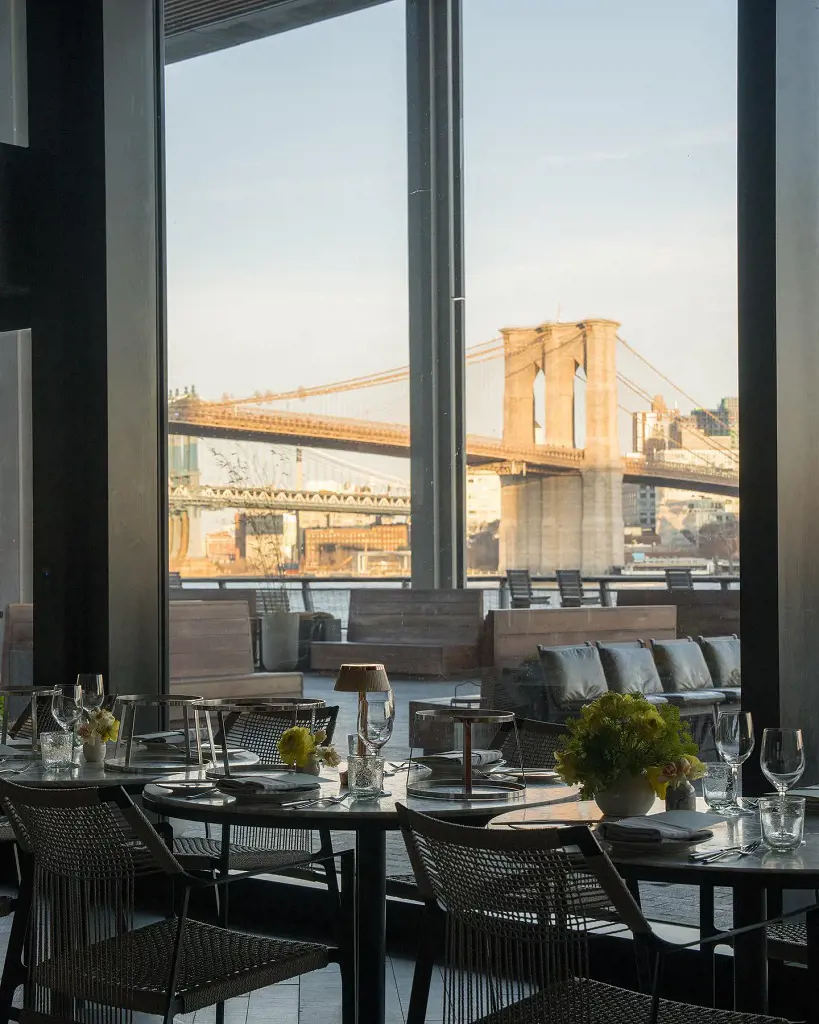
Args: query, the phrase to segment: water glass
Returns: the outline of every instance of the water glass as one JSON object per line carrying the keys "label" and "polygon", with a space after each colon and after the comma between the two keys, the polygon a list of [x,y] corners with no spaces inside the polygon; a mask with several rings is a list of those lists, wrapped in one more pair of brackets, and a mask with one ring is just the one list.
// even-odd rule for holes
{"label": "water glass", "polygon": [[375,755],[367,755],[363,756],[353,755],[348,757],[348,785],[351,795],[355,798],[367,798],[374,799],[380,797],[383,788],[384,770],[385,759]]}
{"label": "water glass", "polygon": [[72,766],[74,738],[72,732],[44,732],[40,734],[40,742],[42,762],[45,769],[56,772],[69,770]]}
{"label": "water glass", "polygon": [[706,773],[702,780],[703,796],[709,807],[715,811],[721,811],[734,805],[735,799],[733,772],[730,766],[724,762],[712,762],[705,765]]}
{"label": "water glass", "polygon": [[763,841],[772,850],[779,852],[786,852],[795,850],[802,844],[804,828],[805,808],[805,798],[793,796],[779,796],[765,797],[759,800],[760,821]]}

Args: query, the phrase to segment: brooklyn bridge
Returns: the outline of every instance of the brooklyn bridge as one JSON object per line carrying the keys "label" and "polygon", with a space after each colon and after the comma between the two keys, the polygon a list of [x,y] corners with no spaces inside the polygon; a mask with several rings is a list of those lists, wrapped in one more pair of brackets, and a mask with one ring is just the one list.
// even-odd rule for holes
{"label": "brooklyn bridge", "polygon": [[[501,329],[500,338],[467,350],[467,367],[489,367],[503,360],[502,427],[499,437],[466,434],[467,465],[502,478],[502,508],[500,534],[502,565],[522,564],[548,573],[560,565],[579,566],[587,573],[600,573],[623,561],[622,484],[630,482],[723,495],[738,495],[738,453],[710,441],[722,459],[709,457],[707,434],[695,451],[678,446],[684,457],[670,459],[667,452],[623,455],[617,415],[635,410],[623,406],[621,392],[635,394],[642,403],[651,400],[647,392],[617,369],[617,348],[623,346],[654,370],[650,363],[618,335],[619,323],[594,318],[576,323],[553,323]],[[409,424],[286,409],[280,406],[323,396],[359,393],[364,390],[407,384],[407,366],[370,375],[287,392],[257,394],[248,398],[208,401],[192,394],[169,398],[170,434],[404,457],[410,456]],[[309,497],[309,493],[262,488],[246,495],[240,507],[305,507],[343,510],[344,496]],[[171,480],[171,501],[176,506],[222,508],[241,500],[224,488],[192,486],[181,489]],[[386,494],[367,496],[365,503],[346,495],[346,510],[365,511],[365,504],[382,515],[408,514],[408,502]],[[579,372],[585,377],[584,447],[578,447],[576,380]]]}

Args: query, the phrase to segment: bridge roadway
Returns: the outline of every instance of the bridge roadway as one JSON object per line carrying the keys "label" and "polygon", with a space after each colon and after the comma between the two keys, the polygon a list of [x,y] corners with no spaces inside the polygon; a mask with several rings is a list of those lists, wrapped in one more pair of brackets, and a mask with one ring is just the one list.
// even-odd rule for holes
{"label": "bridge roadway", "polygon": [[[187,436],[308,446],[406,458],[409,454],[410,433],[407,425],[281,411],[251,412],[239,407],[186,398],[169,402],[169,433]],[[469,434],[467,438],[467,461],[470,466],[498,467],[500,475],[577,473],[584,469],[585,453],[580,449],[544,445],[507,446],[500,439]],[[738,473],[706,466],[685,466],[646,457],[623,457],[624,481],[732,496],[738,496]]]}
{"label": "bridge roadway", "polygon": [[409,495],[378,494],[359,492],[337,492],[267,487],[240,487],[224,485],[175,485],[171,483],[169,487],[169,503],[172,510],[188,508],[225,509],[250,509],[331,512],[353,512],[359,514],[394,516],[408,516],[412,513]]}

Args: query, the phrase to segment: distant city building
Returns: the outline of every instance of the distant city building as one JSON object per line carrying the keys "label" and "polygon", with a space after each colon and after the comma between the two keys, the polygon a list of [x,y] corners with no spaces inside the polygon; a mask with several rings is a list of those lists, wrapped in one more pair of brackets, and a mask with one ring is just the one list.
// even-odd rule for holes
{"label": "distant city building", "polygon": [[722,435],[730,436],[738,434],[739,422],[739,401],[737,397],[724,397],[717,408],[712,410],[696,409],[692,410],[692,416],[699,430],[709,436]]}
{"label": "distant city building", "polygon": [[[377,554],[381,565],[385,564],[384,556],[389,553],[395,554],[403,552],[408,554],[410,549],[410,532],[408,523],[392,524],[375,524],[368,527],[337,527],[304,529],[302,535],[302,557],[299,568],[305,573],[336,572],[354,574],[358,572],[358,565],[367,563],[367,558],[359,559],[360,554]],[[396,558],[390,561],[403,564],[401,559]]]}
{"label": "distant city building", "polygon": [[652,532],[656,529],[657,509],[656,487],[649,485],[625,483],[623,487],[623,503],[624,525],[628,528],[640,528],[646,531]]}
{"label": "distant city building", "polygon": [[205,535],[205,546],[206,558],[213,562],[235,561],[238,555],[235,534],[228,531],[221,531]]}

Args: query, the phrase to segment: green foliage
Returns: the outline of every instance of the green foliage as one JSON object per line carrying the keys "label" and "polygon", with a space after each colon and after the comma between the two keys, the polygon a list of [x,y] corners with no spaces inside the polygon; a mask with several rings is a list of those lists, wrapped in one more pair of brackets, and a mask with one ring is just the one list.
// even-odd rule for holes
{"label": "green foliage", "polygon": [[689,755],[696,755],[698,750],[687,723],[681,721],[678,709],[670,705],[653,705],[640,695],[627,695],[609,692],[584,707],[579,716],[566,722],[571,733],[564,741],[562,750],[557,754],[558,772],[565,783],[582,785],[581,794],[584,799],[591,798],[594,792],[612,786],[620,777],[644,775],[652,780],[663,767]]}

